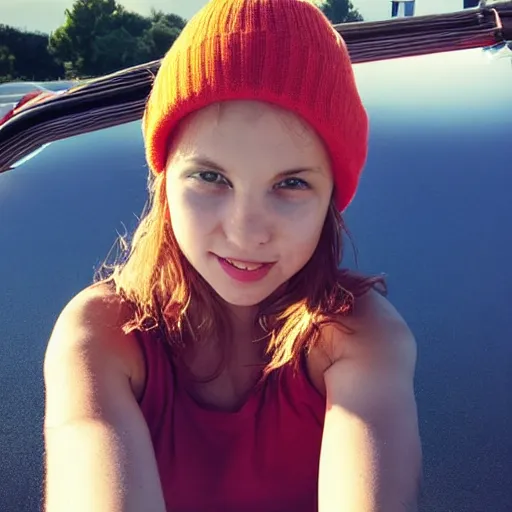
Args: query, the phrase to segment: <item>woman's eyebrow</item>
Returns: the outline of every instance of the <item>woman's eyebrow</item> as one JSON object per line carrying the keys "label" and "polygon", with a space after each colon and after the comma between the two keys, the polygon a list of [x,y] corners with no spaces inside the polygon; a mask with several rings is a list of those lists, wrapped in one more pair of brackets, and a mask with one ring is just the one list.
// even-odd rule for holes
{"label": "woman's eyebrow", "polygon": [[227,171],[220,166],[220,165],[205,157],[199,157],[190,157],[185,159],[185,163],[193,164],[199,167],[205,167],[227,173]]}
{"label": "woman's eyebrow", "polygon": [[[209,158],[196,156],[194,157],[190,157],[184,160],[187,163],[192,164],[200,167],[204,167],[218,171],[223,173],[229,176],[229,172],[220,165]],[[279,172],[276,176],[281,177],[286,177],[303,173],[310,172],[320,172],[320,167],[299,167]]]}

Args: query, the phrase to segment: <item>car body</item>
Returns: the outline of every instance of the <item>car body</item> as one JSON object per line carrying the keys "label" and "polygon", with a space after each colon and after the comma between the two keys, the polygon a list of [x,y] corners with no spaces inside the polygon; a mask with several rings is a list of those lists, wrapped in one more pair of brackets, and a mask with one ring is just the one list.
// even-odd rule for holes
{"label": "car body", "polygon": [[0,84],[0,104],[12,103],[16,103],[24,97],[25,95],[35,91],[39,91],[43,92],[48,90],[41,83],[29,82],[9,82]]}
{"label": "car body", "polygon": [[[419,351],[416,385],[424,459],[424,484],[421,512],[510,512],[512,508],[512,352],[511,291],[512,213],[511,132],[512,70],[509,50],[497,54],[479,49],[359,64],[355,66],[358,83],[370,116],[371,127],[369,156],[356,199],[344,215],[357,247],[360,271],[387,274],[390,298],[415,332]],[[42,362],[47,341],[58,313],[72,296],[91,282],[92,276],[111,248],[118,234],[132,231],[145,203],[147,171],[139,121],[54,142],[0,177],[0,380],[2,392],[0,450],[0,510],[23,512],[39,511],[42,468],[42,435],[43,401]],[[346,265],[356,265],[348,245]]]}
{"label": "car body", "polygon": [[60,93],[65,91],[80,83],[78,81],[62,80],[57,81],[39,82],[8,82],[0,84],[0,119],[16,106],[17,103],[30,93],[39,92],[43,93],[48,92]]}
{"label": "car body", "polygon": [[55,92],[65,91],[80,83],[79,81],[75,80],[55,80],[57,81],[52,81],[38,82],[37,85],[47,90]]}
{"label": "car body", "polygon": [[26,95],[35,91],[39,91],[43,92],[47,90],[40,85],[32,82],[9,82],[7,83],[0,84],[0,119],[6,114]]}

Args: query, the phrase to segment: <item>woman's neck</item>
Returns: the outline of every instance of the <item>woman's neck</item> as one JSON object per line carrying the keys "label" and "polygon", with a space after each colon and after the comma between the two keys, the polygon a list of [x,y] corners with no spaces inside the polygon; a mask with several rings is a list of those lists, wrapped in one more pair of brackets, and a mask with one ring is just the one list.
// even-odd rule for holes
{"label": "woman's neck", "polygon": [[226,308],[233,331],[237,333],[246,333],[251,332],[255,327],[258,310],[258,306],[237,306],[226,303]]}

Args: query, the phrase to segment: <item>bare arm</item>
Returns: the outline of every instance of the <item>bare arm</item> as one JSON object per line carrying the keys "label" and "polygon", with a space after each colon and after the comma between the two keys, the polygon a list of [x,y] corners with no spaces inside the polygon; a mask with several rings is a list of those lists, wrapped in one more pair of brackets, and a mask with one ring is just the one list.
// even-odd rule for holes
{"label": "bare arm", "polygon": [[319,512],[417,512],[417,496],[421,475],[421,449],[413,384],[416,355],[415,341],[408,328],[391,306],[380,302],[385,299],[378,298],[376,303],[364,308],[363,317],[369,315],[373,320],[355,328],[359,330],[347,343],[346,334],[332,331],[329,345],[334,353],[335,362],[324,374],[327,404],[320,464],[319,489]]}
{"label": "bare arm", "polygon": [[165,512],[165,506],[149,432],[130,385],[129,351],[131,341],[114,324],[118,314],[115,303],[87,290],[74,299],[65,309],[57,322],[48,345],[44,366],[44,375],[46,391],[46,405],[44,429],[46,453],[45,512]]}

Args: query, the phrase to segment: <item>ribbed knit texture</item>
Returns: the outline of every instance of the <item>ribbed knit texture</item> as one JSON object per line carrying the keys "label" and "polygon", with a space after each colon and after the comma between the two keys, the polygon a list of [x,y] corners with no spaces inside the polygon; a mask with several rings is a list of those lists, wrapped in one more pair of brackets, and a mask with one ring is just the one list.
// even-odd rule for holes
{"label": "ribbed knit texture", "polygon": [[163,60],[148,101],[143,120],[143,128],[148,164],[154,173],[162,172],[165,168],[170,136],[180,120],[189,114],[215,102],[238,99],[263,101],[274,104],[298,114],[312,126],[324,142],[331,159],[337,206],[342,212],[353,199],[367,155],[368,137],[368,118],[357,89],[349,55],[344,41],[317,7],[304,0],[212,0],[190,20]]}

